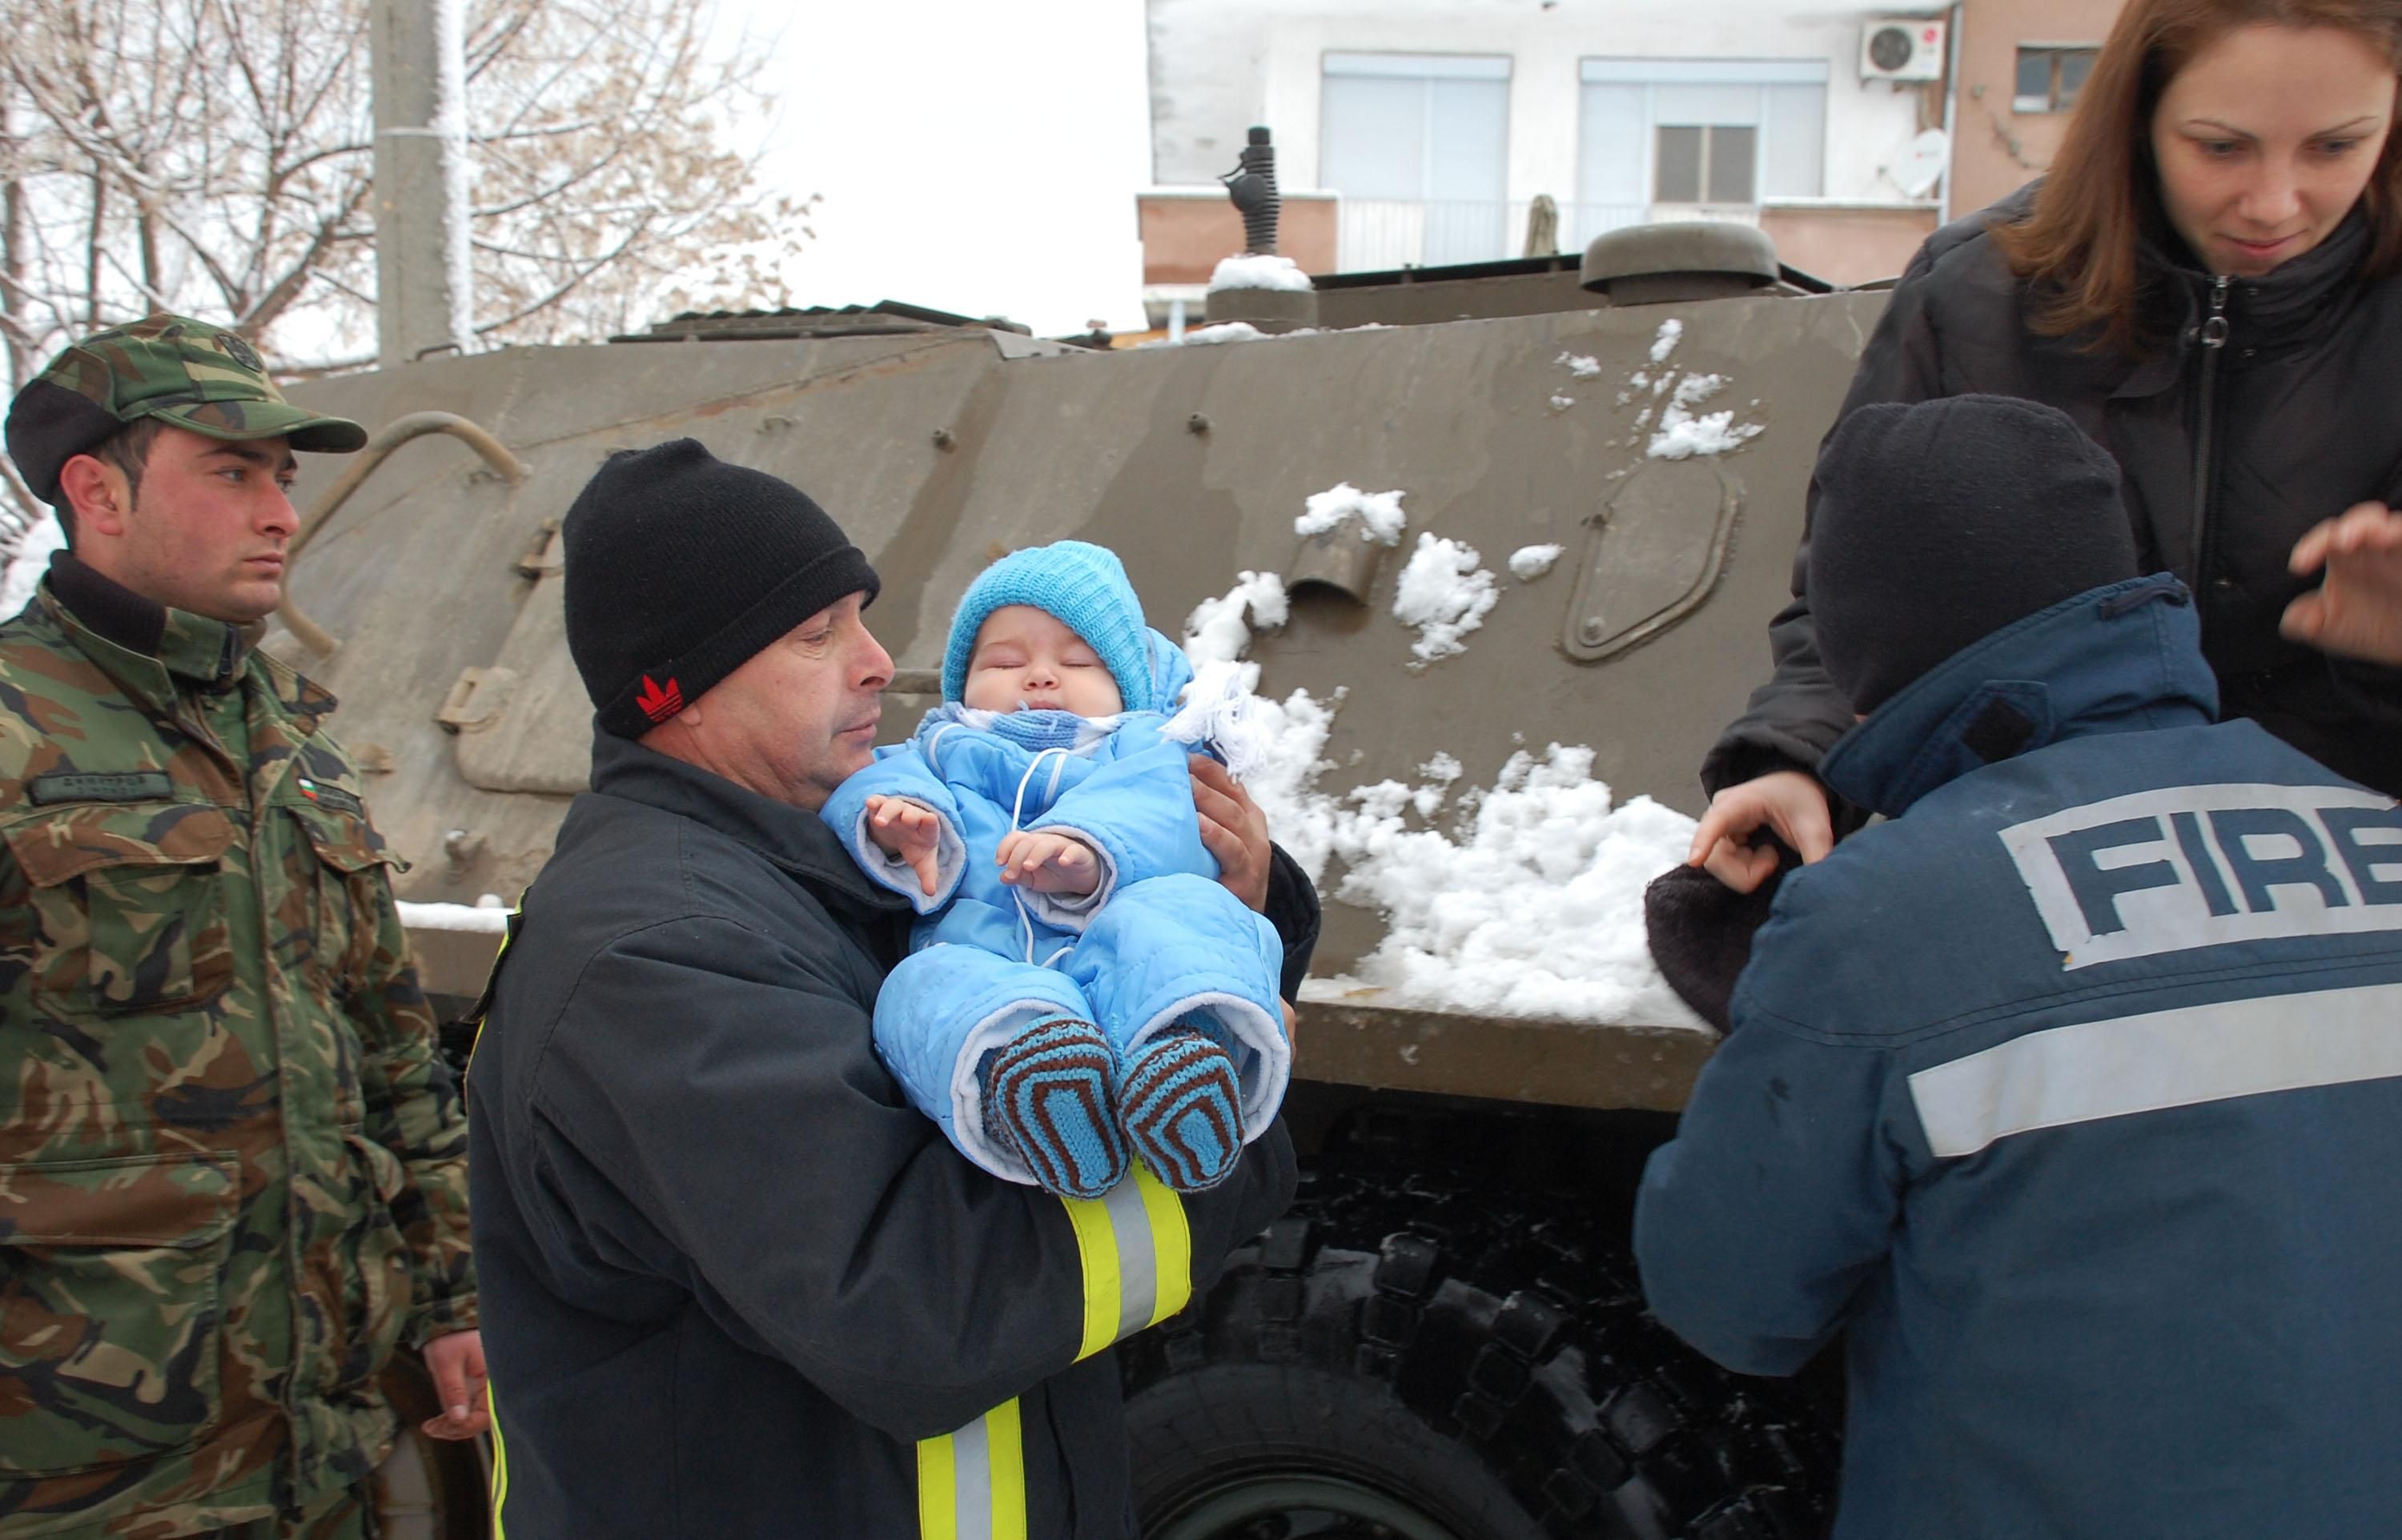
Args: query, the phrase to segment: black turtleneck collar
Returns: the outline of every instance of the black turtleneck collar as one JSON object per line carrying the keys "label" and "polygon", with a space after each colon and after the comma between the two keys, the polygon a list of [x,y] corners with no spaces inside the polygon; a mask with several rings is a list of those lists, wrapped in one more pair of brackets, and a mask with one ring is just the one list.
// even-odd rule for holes
{"label": "black turtleneck collar", "polygon": [[52,594],[83,624],[109,641],[142,655],[157,657],[163,639],[167,618],[166,607],[117,583],[81,561],[69,548],[54,552],[47,576]]}
{"label": "black turtleneck collar", "polygon": [[64,549],[55,554],[46,580],[51,598],[78,624],[100,641],[162,667],[167,672],[212,692],[232,688],[242,675],[247,658],[265,629],[264,624],[236,625],[164,605],[109,578]]}

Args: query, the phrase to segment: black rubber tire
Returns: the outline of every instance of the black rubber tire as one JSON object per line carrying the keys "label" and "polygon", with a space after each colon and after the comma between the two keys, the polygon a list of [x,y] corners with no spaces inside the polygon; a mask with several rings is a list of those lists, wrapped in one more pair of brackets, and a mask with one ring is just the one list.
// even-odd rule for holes
{"label": "black rubber tire", "polygon": [[1468,1540],[1808,1540],[1829,1525],[1838,1444],[1835,1409],[1807,1387],[1728,1375],[1683,1346],[1644,1311],[1619,1222],[1574,1199],[1505,1194],[1334,1162],[1308,1174],[1294,1210],[1236,1257],[1208,1299],[1122,1349],[1139,1516],[1146,1540],[1298,1540],[1302,1537],[1444,1535]]}

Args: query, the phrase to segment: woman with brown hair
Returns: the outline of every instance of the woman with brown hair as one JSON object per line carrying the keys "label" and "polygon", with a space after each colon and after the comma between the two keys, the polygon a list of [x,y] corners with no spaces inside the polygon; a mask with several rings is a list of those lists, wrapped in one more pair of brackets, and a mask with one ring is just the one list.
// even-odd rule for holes
{"label": "woman with brown hair", "polygon": [[[2246,717],[2356,781],[2402,792],[2402,141],[2392,134],[2402,59],[2402,0],[2129,0],[2096,62],[2053,169],[2041,182],[1930,237],[1911,263],[1860,362],[1843,407],[1985,392],[2059,406],[2119,462],[2125,503],[2147,570],[2174,571],[2193,590],[2226,717]],[[1702,773],[1713,798],[1691,856],[1731,887],[1750,892],[1775,870],[1777,852],[1750,839],[1770,831],[1814,861],[1857,811],[1832,809],[1814,767],[1856,717],[1822,667],[1805,584],[1807,533],[1789,605],[1770,627],[1776,672],[1711,751]]]}

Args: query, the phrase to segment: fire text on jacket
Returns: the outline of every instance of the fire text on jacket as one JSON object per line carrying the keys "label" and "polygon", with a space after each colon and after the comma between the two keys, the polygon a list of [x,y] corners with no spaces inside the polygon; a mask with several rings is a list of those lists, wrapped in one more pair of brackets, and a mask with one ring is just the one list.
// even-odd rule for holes
{"label": "fire text on jacket", "polygon": [[2108,799],[2007,828],[2000,834],[2068,970],[2112,961],[2240,942],[2402,929],[2402,806],[2377,792],[2339,788],[2232,784],[2174,788]]}

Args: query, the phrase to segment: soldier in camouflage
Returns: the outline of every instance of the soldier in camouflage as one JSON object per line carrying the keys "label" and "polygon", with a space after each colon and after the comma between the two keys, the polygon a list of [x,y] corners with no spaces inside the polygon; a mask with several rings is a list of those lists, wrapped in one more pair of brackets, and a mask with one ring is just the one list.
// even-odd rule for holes
{"label": "soldier in camouflage", "polygon": [[286,404],[242,337],[200,323],[160,314],[70,347],[10,404],[6,447],[31,488],[56,508],[70,535],[24,612],[0,623],[0,1537],[362,1536],[374,1529],[366,1483],[396,1435],[376,1381],[398,1342],[421,1342],[448,1411],[427,1431],[471,1437],[483,1423],[459,1088],[440,1059],[387,879],[396,863],[365,814],[359,773],[324,730],[333,697],[254,645],[280,598],[294,450],[354,451],[363,429]]}

